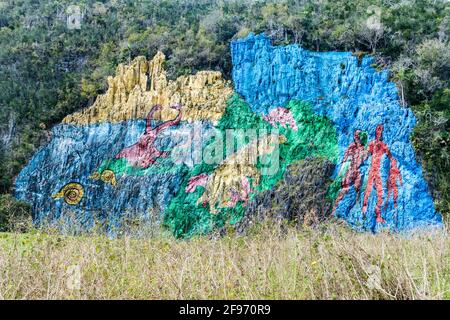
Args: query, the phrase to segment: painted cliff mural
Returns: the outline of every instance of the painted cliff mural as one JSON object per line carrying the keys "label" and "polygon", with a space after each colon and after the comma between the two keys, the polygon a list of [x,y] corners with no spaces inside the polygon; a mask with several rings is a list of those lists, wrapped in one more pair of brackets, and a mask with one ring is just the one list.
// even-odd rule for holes
{"label": "painted cliff mural", "polygon": [[177,237],[187,237],[208,232],[229,225],[240,228],[253,218],[267,212],[284,217],[298,217],[300,211],[304,212],[303,221],[311,220],[305,216],[320,218],[331,214],[346,221],[357,230],[377,231],[383,229],[398,231],[420,227],[441,225],[441,216],[435,210],[409,138],[416,120],[410,109],[400,106],[395,85],[388,81],[388,71],[378,72],[371,67],[372,59],[366,56],[361,60],[347,52],[318,53],[305,50],[296,45],[272,46],[267,36],[251,34],[245,38],[232,42],[232,82],[225,80],[219,72],[205,71],[168,81],[163,67],[165,58],[160,52],[150,61],[138,56],[129,66],[119,65],[115,77],[109,77],[107,93],[98,97],[91,107],[66,117],[61,124],[53,128],[50,142],[38,151],[16,179],[16,197],[32,204],[34,223],[59,223],[82,230],[100,227],[115,235],[128,218],[146,222],[165,224]]}

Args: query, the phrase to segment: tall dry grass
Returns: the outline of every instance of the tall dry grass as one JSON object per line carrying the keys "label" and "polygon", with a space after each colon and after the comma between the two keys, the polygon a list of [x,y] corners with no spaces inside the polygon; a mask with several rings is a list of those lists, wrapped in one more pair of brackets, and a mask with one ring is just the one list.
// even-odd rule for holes
{"label": "tall dry grass", "polygon": [[110,239],[100,236],[67,237],[35,231],[27,234],[9,233],[0,234],[0,298],[5,299],[446,299],[450,298],[450,240],[446,234],[424,234],[408,237],[385,234],[359,234],[335,224],[328,224],[316,229],[281,228],[264,224],[246,236],[228,235],[221,237],[200,237],[188,240],[177,240],[168,235],[161,233],[149,238],[135,239],[128,237]]}

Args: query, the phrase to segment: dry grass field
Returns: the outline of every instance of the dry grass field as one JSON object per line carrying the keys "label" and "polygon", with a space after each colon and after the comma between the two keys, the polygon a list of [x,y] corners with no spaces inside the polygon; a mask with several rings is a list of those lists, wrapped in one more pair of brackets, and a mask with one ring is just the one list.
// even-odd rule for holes
{"label": "dry grass field", "polygon": [[450,299],[450,238],[445,233],[416,235],[412,237],[386,234],[373,235],[356,233],[341,225],[326,224],[317,229],[297,229],[290,227],[279,228],[272,225],[261,225],[245,236],[231,234],[220,237],[200,237],[187,240],[177,240],[161,231],[151,236],[139,239],[127,237],[112,239],[102,236],[89,236],[71,237],[35,230],[26,234],[14,233],[0,233],[0,299],[7,299]]}

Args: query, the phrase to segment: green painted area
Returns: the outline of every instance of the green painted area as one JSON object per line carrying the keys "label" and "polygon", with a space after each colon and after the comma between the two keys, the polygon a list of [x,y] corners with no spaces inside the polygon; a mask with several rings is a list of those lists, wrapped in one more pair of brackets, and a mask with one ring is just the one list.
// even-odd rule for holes
{"label": "green painted area", "polygon": [[[299,128],[296,132],[291,127],[284,128],[278,125],[278,133],[286,138],[285,142],[281,145],[277,155],[277,150],[265,157],[259,157],[256,166],[260,173],[264,173],[262,169],[274,166],[277,170],[270,175],[261,175],[260,183],[250,196],[250,202],[256,193],[272,188],[277,182],[281,180],[288,166],[298,160],[319,157],[324,157],[336,163],[338,156],[338,148],[335,128],[329,119],[323,116],[315,115],[308,104],[298,101],[291,101],[287,107],[291,112]],[[223,227],[228,223],[233,224],[237,222],[243,217],[245,210],[243,202],[238,202],[235,208],[216,208],[218,213],[214,215],[210,213],[208,206],[197,202],[204,192],[205,188],[198,186],[194,192],[188,194],[184,191],[190,178],[201,173],[211,174],[216,166],[202,163],[189,170],[184,167],[184,176],[180,191],[172,200],[164,215],[164,223],[173,233],[178,238],[188,237],[199,234],[206,234],[215,229]],[[216,127],[221,131],[224,137],[227,129],[255,129],[259,132],[274,132],[275,128],[259,115],[252,112],[248,104],[237,95],[233,95],[228,101],[226,111]],[[241,148],[251,141],[243,132],[242,137],[236,136],[243,141]],[[227,154],[226,146],[224,146],[224,154]]]}
{"label": "green painted area", "polygon": [[[268,134],[275,133],[282,137],[283,142],[271,153],[258,157],[257,162],[254,167],[260,174],[260,180],[258,185],[254,186],[255,182],[249,173],[249,178],[253,191],[250,195],[250,201],[259,192],[273,188],[275,184],[282,179],[287,168],[291,164],[301,159],[325,158],[335,163],[338,157],[338,148],[335,128],[328,118],[315,114],[308,103],[297,101],[292,101],[286,106],[290,111],[297,124],[297,130],[293,130],[289,125],[285,128],[280,124],[275,128],[260,115],[253,112],[247,103],[235,93],[227,102],[227,107],[224,114],[215,127],[222,139],[222,156],[229,156],[247,145],[251,142]],[[205,191],[204,187],[198,186],[194,192],[186,194],[185,189],[190,178],[203,173],[210,175],[220,164],[208,164],[203,161],[191,168],[183,164],[174,164],[170,158],[159,158],[157,165],[144,169],[130,165],[126,159],[111,159],[104,161],[97,171],[100,173],[107,169],[114,171],[117,176],[141,176],[171,172],[181,176],[182,183],[179,192],[170,202],[164,214],[164,223],[176,237],[182,238],[200,234],[206,234],[227,224],[233,225],[241,219],[245,212],[244,202],[239,201],[234,208],[223,208],[215,207],[217,214],[211,214],[209,204],[196,203]],[[227,150],[227,133],[231,129],[234,145]],[[212,147],[217,141],[217,137],[212,137],[203,142],[205,147]],[[340,178],[332,185],[336,190],[332,193],[336,195],[340,187]],[[249,133],[249,129],[253,129],[253,135]]]}
{"label": "green painted area", "polygon": [[[287,107],[291,112],[297,124],[298,130],[295,131],[289,128],[286,129],[279,125],[280,134],[284,135],[287,139],[286,143],[280,144],[279,157],[269,155],[268,159],[270,160],[267,165],[270,167],[271,161],[279,161],[279,169],[274,175],[263,175],[258,190],[264,190],[271,189],[278,181],[282,179],[288,165],[302,159],[321,157],[326,158],[335,163],[338,158],[338,149],[336,133],[335,129],[331,121],[326,117],[317,115],[312,111],[309,104],[298,101],[291,101]],[[258,163],[259,170],[263,166]]]}

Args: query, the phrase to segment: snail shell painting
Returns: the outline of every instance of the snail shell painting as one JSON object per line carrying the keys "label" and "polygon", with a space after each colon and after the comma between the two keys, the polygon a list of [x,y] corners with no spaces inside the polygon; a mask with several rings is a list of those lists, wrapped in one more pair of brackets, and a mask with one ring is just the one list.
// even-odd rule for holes
{"label": "snail shell painting", "polygon": [[96,180],[100,180],[106,183],[110,183],[111,185],[116,186],[117,184],[116,176],[115,175],[114,171],[110,170],[111,169],[107,169],[102,172],[103,173],[95,172],[90,176],[91,179]]}
{"label": "snail shell painting", "polygon": [[84,189],[82,185],[78,183],[69,183],[62,187],[59,192],[53,195],[52,197],[56,199],[61,198],[63,198],[66,203],[70,205],[75,205],[79,203],[83,197],[84,193]]}
{"label": "snail shell painting", "polygon": [[112,184],[114,187],[117,183],[116,179],[115,174],[112,170],[107,169],[102,172],[101,177],[100,177],[103,182]]}

